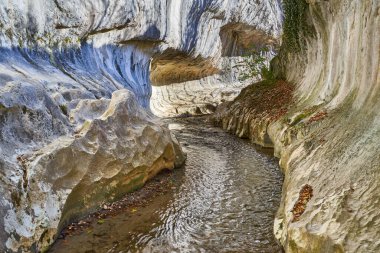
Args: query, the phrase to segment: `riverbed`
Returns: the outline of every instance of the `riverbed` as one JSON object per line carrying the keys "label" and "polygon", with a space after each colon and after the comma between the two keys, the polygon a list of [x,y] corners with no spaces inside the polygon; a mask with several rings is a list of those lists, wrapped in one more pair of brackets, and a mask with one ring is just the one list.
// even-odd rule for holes
{"label": "riverbed", "polygon": [[281,252],[281,248],[277,243],[273,235],[273,223],[275,214],[280,202],[283,177],[278,166],[278,160],[273,157],[268,150],[262,150],[252,145],[246,140],[242,140],[208,124],[204,118],[189,118],[185,119],[170,119],[166,121],[179,140],[184,150],[187,154],[187,160],[184,166],[170,173],[170,182],[163,193],[156,195],[143,205],[131,207],[116,215],[94,223],[88,228],[79,233],[57,241],[49,252],[54,253],[69,252],[87,253],[168,252],[266,252],[270,253]]}

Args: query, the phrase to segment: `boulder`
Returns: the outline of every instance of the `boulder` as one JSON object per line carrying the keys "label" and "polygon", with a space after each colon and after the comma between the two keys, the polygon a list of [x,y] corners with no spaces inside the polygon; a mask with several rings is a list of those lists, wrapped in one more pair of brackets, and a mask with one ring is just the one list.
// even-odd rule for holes
{"label": "boulder", "polygon": [[[69,134],[55,135],[49,143],[33,150],[15,151],[13,157],[1,160],[8,173],[17,173],[18,178],[7,177],[8,182],[0,184],[1,193],[0,212],[4,215],[1,224],[0,243],[2,251],[24,252],[44,250],[51,244],[59,231],[70,222],[99,208],[103,203],[117,199],[129,192],[141,187],[148,180],[164,169],[173,169],[175,165],[180,166],[184,160],[183,155],[178,143],[166,127],[161,124],[158,120],[139,105],[132,92],[125,90],[114,91],[111,99],[93,100],[87,100],[78,104],[70,113],[73,119],[80,119],[76,130]],[[49,128],[36,126],[33,135],[37,143],[39,135],[49,133]],[[29,121],[25,120],[22,129],[26,129],[26,125]],[[17,110],[13,116],[23,115]],[[31,114],[38,113],[29,109]],[[1,110],[12,110],[7,108]],[[62,122],[67,123],[67,119]],[[5,131],[4,127],[0,130]]]}

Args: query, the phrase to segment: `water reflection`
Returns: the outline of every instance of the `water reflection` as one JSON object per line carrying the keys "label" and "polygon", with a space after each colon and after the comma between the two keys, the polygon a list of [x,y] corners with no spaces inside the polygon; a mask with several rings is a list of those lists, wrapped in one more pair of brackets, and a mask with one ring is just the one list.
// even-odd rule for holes
{"label": "water reflection", "polygon": [[279,204],[281,191],[282,178],[275,159],[256,150],[247,141],[241,140],[222,131],[199,122],[199,119],[170,120],[170,126],[178,137],[188,155],[188,159],[184,168],[178,171],[176,177],[178,185],[171,193],[157,198],[151,203],[136,214],[125,214],[111,218],[104,224],[95,226],[91,234],[83,234],[72,238],[64,244],[59,242],[51,252],[186,252],[280,252],[280,248],[273,238],[273,218]]}

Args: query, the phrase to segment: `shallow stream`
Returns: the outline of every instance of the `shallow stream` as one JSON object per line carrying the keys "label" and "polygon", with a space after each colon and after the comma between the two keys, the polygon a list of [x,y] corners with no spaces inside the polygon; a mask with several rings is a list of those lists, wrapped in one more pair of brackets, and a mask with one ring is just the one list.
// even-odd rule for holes
{"label": "shallow stream", "polygon": [[184,167],[176,170],[172,174],[173,183],[167,192],[152,199],[148,204],[136,209],[124,212],[114,217],[107,218],[104,222],[94,224],[89,230],[57,242],[50,252],[54,253],[67,252],[73,253],[150,252],[164,253],[169,252],[237,252],[241,253],[250,252],[281,252],[281,248],[277,244],[273,235],[273,222],[275,213],[279,205],[283,178],[278,167],[278,161],[269,154],[257,149],[247,141],[238,138],[205,123],[203,119],[190,118],[184,119],[168,120],[170,127],[178,137],[187,155],[187,161]]}

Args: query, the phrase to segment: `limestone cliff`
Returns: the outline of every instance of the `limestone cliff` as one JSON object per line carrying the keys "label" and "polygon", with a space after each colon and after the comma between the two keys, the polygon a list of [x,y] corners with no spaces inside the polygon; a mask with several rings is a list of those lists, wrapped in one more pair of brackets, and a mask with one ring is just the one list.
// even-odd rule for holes
{"label": "limestone cliff", "polygon": [[[224,66],[220,66],[220,57],[238,56],[250,45],[252,34],[257,34],[257,43],[272,43],[279,37],[281,30],[281,8],[278,0],[251,3],[247,0],[234,1],[230,0],[194,0],[190,1],[152,0],[137,1],[125,0],[120,1],[110,0],[106,1],[98,0],[93,1],[73,0],[68,1],[58,0],[19,0],[0,3],[0,68],[4,82],[15,80],[32,79],[51,90],[60,90],[59,93],[68,93],[67,97],[110,97],[112,92],[121,88],[128,88],[134,92],[141,104],[148,107],[151,90],[151,80],[154,85],[159,85],[190,81],[213,75],[217,79]],[[228,74],[221,74],[231,82],[236,82],[236,78]]]}
{"label": "limestone cliff", "polygon": [[[234,0],[120,0],[17,0],[0,2],[0,251],[38,251],[49,245],[57,231],[70,220],[94,209],[105,200],[110,200],[142,184],[161,169],[170,168],[184,160],[175,139],[146,109],[152,108],[155,113],[162,115],[211,112],[220,101],[233,99],[246,84],[238,82],[239,71],[231,68],[251,45],[270,45],[278,43],[282,26],[282,11],[279,0],[264,1]],[[274,70],[296,86],[291,89],[283,83],[267,88],[277,93],[294,91],[293,103],[267,111],[263,108],[247,108],[246,98],[257,98],[249,87],[234,101],[219,109],[217,119],[226,129],[266,146],[273,146],[285,173],[285,180],[282,203],[275,224],[276,235],[288,252],[379,252],[379,206],[380,116],[378,110],[380,103],[379,56],[380,4],[378,0],[306,0],[305,19],[295,21],[305,22],[311,33],[301,33],[303,49],[283,48],[274,64]],[[271,93],[263,89],[262,93],[271,98]]]}
{"label": "limestone cliff", "polygon": [[[309,0],[305,5],[305,21],[311,33],[298,33],[304,47],[297,50],[284,46],[279,57],[273,64],[275,70],[295,85],[293,102],[288,104],[284,113],[279,118],[273,117],[271,109],[260,111],[256,108],[247,108],[248,99],[257,99],[252,91],[253,87],[231,103],[219,108],[215,118],[225,128],[243,137],[248,137],[258,144],[274,147],[285,174],[282,203],[275,222],[275,234],[288,252],[380,252],[380,222],[379,198],[380,194],[380,105],[379,51],[380,39],[380,2],[376,0],[348,0],[326,1]],[[279,86],[264,87],[270,92],[277,91]]]}
{"label": "limestone cliff", "polygon": [[[102,201],[111,200],[142,184],[160,170],[178,165],[183,159],[180,148],[165,126],[161,125],[149,112],[152,85],[163,90],[155,94],[152,104],[156,111],[165,114],[208,110],[224,99],[232,99],[243,84],[237,81],[237,70],[230,70],[236,59],[248,49],[251,43],[258,45],[275,44],[280,36],[282,13],[279,0],[264,1],[234,0],[143,0],[7,0],[0,3],[0,252],[26,252],[42,250],[50,244],[61,227],[71,220],[96,208]],[[181,106],[165,103],[177,96],[173,83],[178,83],[184,99],[180,98]],[[198,91],[207,89],[205,83],[210,83],[210,90],[215,90],[214,94]],[[195,84],[199,88],[189,93],[188,88]],[[227,87],[230,82],[235,88]],[[198,79],[204,80],[197,84]]]}

